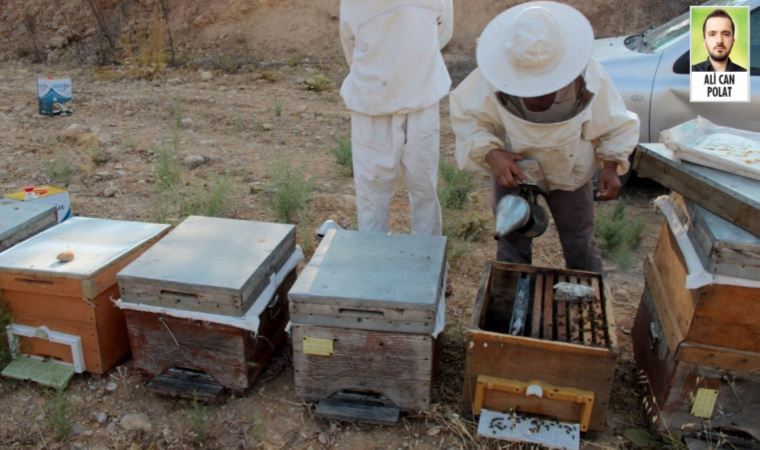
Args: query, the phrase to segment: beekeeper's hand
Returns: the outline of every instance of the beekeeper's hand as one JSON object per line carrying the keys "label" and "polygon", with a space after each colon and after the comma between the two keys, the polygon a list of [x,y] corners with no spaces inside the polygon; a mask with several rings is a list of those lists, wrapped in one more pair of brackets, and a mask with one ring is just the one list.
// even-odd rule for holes
{"label": "beekeeper's hand", "polygon": [[616,199],[619,195],[621,187],[621,182],[617,172],[617,163],[613,161],[611,162],[604,162],[604,164],[599,178],[597,191],[599,199],[604,200],[611,200]]}
{"label": "beekeeper's hand", "polygon": [[486,155],[485,160],[490,167],[498,183],[508,188],[516,188],[520,182],[524,182],[526,178],[516,162],[522,159],[520,155],[501,149],[496,148],[489,151]]}

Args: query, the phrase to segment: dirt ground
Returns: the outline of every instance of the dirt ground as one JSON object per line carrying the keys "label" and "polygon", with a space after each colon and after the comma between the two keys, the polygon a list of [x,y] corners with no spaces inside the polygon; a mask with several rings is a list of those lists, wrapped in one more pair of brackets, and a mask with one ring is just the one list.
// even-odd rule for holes
{"label": "dirt ground", "polygon": [[[321,52],[292,51],[304,37],[288,24],[286,45],[262,38],[255,63],[230,67],[220,55],[200,66],[171,69],[151,81],[127,76],[128,67],[78,64],[74,52],[58,54],[50,64],[31,64],[29,54],[20,58],[17,49],[24,40],[15,9],[0,11],[0,33],[10,45],[1,47],[0,86],[0,192],[16,191],[28,184],[46,184],[68,168],[73,211],[76,215],[155,222],[159,217],[156,172],[161,150],[171,146],[176,135],[183,187],[194,192],[225,183],[224,215],[250,220],[274,220],[268,205],[273,171],[280,160],[303,169],[314,185],[307,216],[298,221],[298,239],[309,257],[316,244],[311,231],[329,217],[346,227],[355,227],[354,183],[329,153],[339,139],[350,134],[349,116],[336,89],[346,72],[331,35],[314,40]],[[128,361],[107,377],[76,376],[63,395],[70,435],[59,441],[54,433],[55,399],[48,388],[0,378],[0,448],[221,448],[497,448],[497,443],[472,438],[474,427],[457,409],[464,366],[464,337],[484,264],[495,255],[487,179],[478,179],[476,190],[463,211],[447,211],[445,220],[463,219],[479,225],[480,237],[474,242],[458,242],[450,260],[453,292],[447,301],[447,318],[431,409],[389,427],[333,423],[315,419],[312,407],[301,402],[293,390],[293,372],[287,348],[277,355],[262,378],[249,393],[204,408],[189,402],[158,397],[145,391],[145,381]],[[584,436],[586,448],[616,448],[629,446],[622,434],[626,428],[646,426],[640,407],[640,391],[632,358],[629,332],[643,288],[642,257],[653,249],[660,219],[651,206],[651,200],[665,191],[646,180],[633,180],[624,192],[628,213],[646,223],[643,245],[633,253],[633,266],[624,269],[606,261],[607,281],[613,291],[621,354],[605,431]],[[445,56],[456,82],[472,68],[472,42],[487,18],[513,2],[493,1],[468,10],[457,6],[466,24]],[[307,2],[260,1],[245,10],[243,2],[225,2],[268,24],[263,30],[276,30],[283,13],[298,13],[310,29],[334,25],[337,1],[314,2],[314,21],[297,9]],[[37,73],[72,77],[74,85],[73,116],[52,118],[38,115],[34,80]],[[189,34],[201,24],[209,48],[223,49],[228,42],[249,44],[260,28],[230,35],[240,24],[216,4],[204,14],[190,14],[198,23],[182,30]],[[611,34],[638,29],[647,21],[641,10],[625,7],[630,23],[609,8],[583,3],[582,7],[593,11],[595,25]],[[561,250],[553,227],[534,243],[534,264],[562,267]],[[400,181],[392,207],[392,230],[409,232],[408,201]],[[448,120],[442,120],[441,157],[453,163],[454,139]],[[130,431],[120,425],[122,416],[140,412],[149,416],[149,429]],[[323,73],[332,85],[323,92],[305,91],[303,81]],[[608,211],[616,202],[597,204],[598,211]],[[72,15],[76,2],[62,2]],[[447,104],[441,103],[441,117],[448,117]],[[676,10],[684,5],[673,1],[668,7]],[[266,22],[266,13],[279,19]],[[202,52],[189,53],[197,61]],[[269,45],[273,56],[265,59]]]}

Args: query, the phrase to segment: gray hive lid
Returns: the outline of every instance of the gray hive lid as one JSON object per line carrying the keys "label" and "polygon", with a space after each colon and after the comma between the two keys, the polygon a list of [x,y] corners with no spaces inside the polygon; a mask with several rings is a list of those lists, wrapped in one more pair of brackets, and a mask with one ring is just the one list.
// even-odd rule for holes
{"label": "gray hive lid", "polygon": [[708,271],[717,274],[755,280],[760,280],[760,238],[748,232],[734,224],[692,202],[687,200],[686,203],[692,223],[688,233],[702,263]]}
{"label": "gray hive lid", "polygon": [[398,235],[340,230],[331,230],[323,239],[308,264],[302,271],[289,293],[289,298],[296,303],[326,304],[370,308],[391,308],[435,311],[441,291],[441,286],[445,268],[446,237],[437,236]]}
{"label": "gray hive lid", "polygon": [[[103,269],[117,262],[166,230],[168,225],[79,217],[73,217],[22,242],[0,254],[0,270],[19,273],[53,275],[66,278],[83,279],[90,279]],[[57,255],[66,249],[74,252],[74,260],[64,263],[57,261]]]}
{"label": "gray hive lid", "polygon": [[[295,227],[291,225],[240,220],[191,216],[186,219],[161,240],[124,269],[117,275],[122,291],[123,301],[138,302],[168,306],[157,296],[147,299],[136,294],[146,286],[158,286],[162,289],[173,289],[190,293],[207,293],[232,300],[213,300],[219,305],[208,311],[223,314],[245,314],[248,299],[267,284],[270,275],[285,263],[295,249]],[[203,307],[174,305],[178,308],[203,310]]]}
{"label": "gray hive lid", "polygon": [[55,206],[49,205],[45,205],[34,202],[23,202],[7,199],[0,198],[0,251],[33,234],[57,222]]}

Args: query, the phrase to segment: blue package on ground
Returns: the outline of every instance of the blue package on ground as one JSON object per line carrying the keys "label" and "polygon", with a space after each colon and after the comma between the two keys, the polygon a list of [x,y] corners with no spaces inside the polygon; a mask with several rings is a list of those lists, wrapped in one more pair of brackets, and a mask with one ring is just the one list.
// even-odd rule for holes
{"label": "blue package on ground", "polygon": [[52,79],[38,78],[37,82],[39,105],[39,113],[45,115],[66,115],[71,114],[71,108],[66,104],[72,100],[72,84],[71,79]]}

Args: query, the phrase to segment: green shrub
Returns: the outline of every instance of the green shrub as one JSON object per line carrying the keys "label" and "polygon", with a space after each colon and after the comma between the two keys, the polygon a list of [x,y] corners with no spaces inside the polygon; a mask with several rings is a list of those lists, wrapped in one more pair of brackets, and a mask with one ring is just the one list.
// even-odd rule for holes
{"label": "green shrub", "polygon": [[197,396],[194,396],[191,406],[187,413],[188,418],[190,422],[190,427],[194,435],[194,442],[196,446],[202,446],[205,439],[207,408],[205,405],[198,401]]}
{"label": "green shrub", "polygon": [[273,169],[269,187],[271,193],[271,197],[269,203],[269,207],[278,221],[286,223],[292,223],[297,219],[302,217],[308,204],[312,190],[312,185],[311,180],[306,177],[305,170],[301,167],[296,166],[285,160],[279,160]]}
{"label": "green shrub", "polygon": [[625,203],[621,198],[611,211],[598,213],[595,228],[595,235],[599,242],[599,247],[603,257],[609,258],[622,269],[630,266],[633,258],[631,251],[639,247],[645,230],[645,224],[641,218],[635,219],[627,217]]}
{"label": "green shrub", "polygon": [[46,417],[49,424],[53,430],[56,439],[60,441],[66,439],[72,433],[71,408],[70,401],[65,397],[63,388],[56,390],[46,405]]}
{"label": "green shrub", "polygon": [[474,178],[470,173],[458,170],[455,166],[442,159],[440,159],[439,168],[440,177],[438,191],[439,199],[443,207],[447,209],[462,209],[467,202],[470,194],[475,190],[475,182]]}
{"label": "green shrub", "polygon": [[330,153],[348,176],[353,176],[352,149],[350,139],[343,137],[339,137],[335,146],[330,149]]}
{"label": "green shrub", "polygon": [[47,180],[48,179],[52,182],[66,187],[70,184],[73,173],[73,170],[67,161],[58,157],[56,157],[44,163],[44,169]]}
{"label": "green shrub", "polygon": [[319,72],[319,73],[314,74],[303,81],[303,85],[304,89],[316,92],[322,92],[330,90],[332,87],[332,83],[323,73]]}

